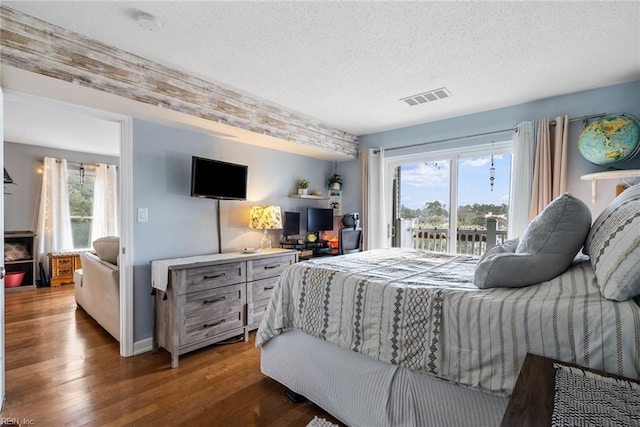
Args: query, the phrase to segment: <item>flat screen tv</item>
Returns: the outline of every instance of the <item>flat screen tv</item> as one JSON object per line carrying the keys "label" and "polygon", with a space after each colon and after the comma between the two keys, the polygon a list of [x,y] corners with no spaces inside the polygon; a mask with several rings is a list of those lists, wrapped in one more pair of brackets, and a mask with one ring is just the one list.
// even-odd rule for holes
{"label": "flat screen tv", "polygon": [[300,235],[300,212],[289,212],[285,211],[283,215],[283,235],[285,236]]}
{"label": "flat screen tv", "polygon": [[333,209],[329,208],[313,208],[309,207],[311,208],[307,208],[307,232],[317,232],[333,230]]}
{"label": "flat screen tv", "polygon": [[246,200],[247,190],[247,180],[248,166],[193,156],[192,159],[191,182],[191,196],[194,197],[218,199],[239,200]]}

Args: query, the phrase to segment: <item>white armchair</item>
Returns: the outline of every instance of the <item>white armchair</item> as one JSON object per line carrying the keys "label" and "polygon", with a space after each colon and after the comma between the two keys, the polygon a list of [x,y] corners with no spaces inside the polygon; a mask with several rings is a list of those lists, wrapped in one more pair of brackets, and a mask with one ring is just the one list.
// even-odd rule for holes
{"label": "white armchair", "polygon": [[119,342],[120,336],[120,312],[119,289],[119,266],[100,259],[97,255],[88,252],[84,252],[80,254],[82,265],[82,274],[78,274],[81,278],[79,283],[75,282],[75,298],[78,305],[93,318]]}

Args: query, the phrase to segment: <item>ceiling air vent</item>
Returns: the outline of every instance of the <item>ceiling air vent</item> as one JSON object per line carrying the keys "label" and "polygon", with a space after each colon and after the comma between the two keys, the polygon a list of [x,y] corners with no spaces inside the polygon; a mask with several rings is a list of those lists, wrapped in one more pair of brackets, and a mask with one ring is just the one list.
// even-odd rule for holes
{"label": "ceiling air vent", "polygon": [[409,105],[413,106],[426,103],[431,102],[450,97],[452,96],[450,92],[445,88],[443,87],[437,89],[403,98],[399,101],[403,101]]}

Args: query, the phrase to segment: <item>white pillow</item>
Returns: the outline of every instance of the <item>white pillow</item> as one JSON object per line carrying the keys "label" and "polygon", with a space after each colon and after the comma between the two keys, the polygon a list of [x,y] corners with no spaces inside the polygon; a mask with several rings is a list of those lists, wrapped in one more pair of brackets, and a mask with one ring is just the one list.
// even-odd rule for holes
{"label": "white pillow", "polygon": [[585,244],[584,252],[588,254],[596,275],[597,282],[602,294],[606,298],[618,301],[623,301],[640,295],[640,183],[627,189],[614,199],[611,203],[598,217],[592,225]]}
{"label": "white pillow", "polygon": [[119,253],[119,237],[115,236],[107,236],[96,239],[93,243],[93,246],[96,253],[99,258],[104,261],[108,262],[112,264],[117,265],[117,261]]}

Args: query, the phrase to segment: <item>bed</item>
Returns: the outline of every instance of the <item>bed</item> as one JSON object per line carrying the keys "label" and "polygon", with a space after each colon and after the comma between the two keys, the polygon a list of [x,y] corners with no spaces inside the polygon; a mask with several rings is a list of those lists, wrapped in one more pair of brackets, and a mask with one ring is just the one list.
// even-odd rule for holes
{"label": "bed", "polygon": [[[303,395],[349,426],[498,425],[527,352],[634,378],[640,375],[640,307],[628,294],[640,293],[638,234],[640,215],[640,186],[620,201],[616,199],[594,223],[576,198],[552,204],[531,224],[518,244],[508,243],[480,258],[407,249],[380,249],[336,257],[315,259],[287,267],[275,287],[255,340],[262,349],[262,372]],[[501,266],[492,277],[479,267],[489,262]],[[550,264],[561,258],[569,259],[559,275]],[[503,263],[514,262],[523,279],[517,278]],[[620,286],[619,276],[625,265],[632,269],[621,274],[627,281]],[[554,276],[531,284],[525,278]],[[613,254],[618,261],[614,270],[609,267]],[[580,210],[568,209],[566,203],[574,203]],[[583,245],[590,256],[577,253]],[[535,268],[535,262],[541,262],[544,268]],[[623,232],[626,223],[632,227]]]}

